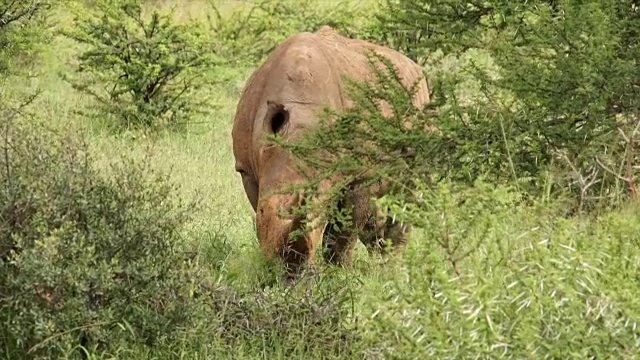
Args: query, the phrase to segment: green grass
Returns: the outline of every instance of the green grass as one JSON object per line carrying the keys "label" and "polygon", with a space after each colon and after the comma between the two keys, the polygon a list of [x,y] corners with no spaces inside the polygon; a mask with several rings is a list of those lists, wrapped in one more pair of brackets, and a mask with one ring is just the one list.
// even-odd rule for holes
{"label": "green grass", "polygon": [[[211,276],[215,282],[246,295],[263,327],[253,337],[245,334],[231,350],[206,334],[215,332],[208,328],[194,329],[194,336],[171,350],[154,351],[147,348],[128,348],[125,343],[115,358],[138,359],[221,359],[364,358],[368,359],[467,358],[491,358],[499,356],[509,343],[513,358],[541,358],[554,353],[563,358],[586,358],[590,341],[604,349],[617,349],[603,334],[617,334],[627,353],[619,353],[622,358],[637,356],[629,346],[639,330],[631,330],[640,318],[638,282],[632,279],[640,268],[640,219],[635,207],[609,214],[603,219],[563,219],[554,215],[546,204],[532,207],[490,207],[477,214],[465,207],[455,207],[451,202],[456,195],[442,191],[434,200],[434,206],[426,215],[433,219],[431,228],[415,231],[403,257],[383,266],[368,258],[360,245],[354,268],[323,273],[313,291],[313,298],[337,296],[338,289],[348,285],[351,303],[345,304],[345,327],[358,336],[337,351],[331,342],[339,342],[339,337],[323,333],[323,328],[314,329],[310,322],[292,320],[294,315],[285,311],[292,301],[291,310],[302,305],[308,295],[292,294],[285,296],[282,288],[268,289],[271,305],[260,304],[260,284],[268,278],[258,250],[253,222],[253,214],[234,168],[231,144],[231,130],[235,108],[243,82],[252,69],[221,69],[236,76],[230,84],[214,85],[201,95],[212,98],[221,107],[180,133],[162,133],[151,138],[132,132],[112,136],[73,112],[89,102],[61,79],[60,74],[72,71],[71,63],[77,50],[69,40],[58,38],[44,51],[41,76],[30,80],[14,79],[8,86],[18,94],[40,88],[44,91],[32,108],[37,117],[50,120],[52,125],[86,133],[98,164],[105,164],[125,153],[140,158],[150,155],[152,167],[170,172],[183,198],[197,197],[205,205],[186,230],[202,262],[219,262]],[[476,248],[468,257],[456,262],[457,275],[441,242],[446,240],[465,249]],[[188,17],[208,11],[208,2],[194,0],[179,9],[179,17]],[[264,328],[278,312],[294,326],[282,329]],[[489,197],[509,197],[506,189],[482,189]],[[627,287],[628,293],[612,291],[619,287]],[[93,353],[92,359],[112,359]],[[210,314],[225,319],[225,314]],[[600,335],[589,338],[592,331]],[[171,5],[165,0],[160,7]]]}

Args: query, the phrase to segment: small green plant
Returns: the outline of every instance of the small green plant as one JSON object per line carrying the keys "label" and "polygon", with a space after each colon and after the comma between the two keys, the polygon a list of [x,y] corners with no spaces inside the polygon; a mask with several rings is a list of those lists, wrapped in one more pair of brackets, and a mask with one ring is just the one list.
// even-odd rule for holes
{"label": "small green plant", "polygon": [[161,14],[154,10],[148,18],[143,15],[143,9],[138,0],[98,0],[91,7],[81,9],[74,22],[76,27],[64,34],[88,47],[80,56],[77,71],[80,76],[71,80],[72,85],[77,89],[90,95],[98,101],[101,112],[116,118],[118,127],[142,127],[146,128],[175,127],[189,122],[195,115],[204,113],[209,102],[200,90],[207,84],[207,72],[217,63],[209,39],[201,24],[193,22],[183,25],[174,24],[172,14]]}

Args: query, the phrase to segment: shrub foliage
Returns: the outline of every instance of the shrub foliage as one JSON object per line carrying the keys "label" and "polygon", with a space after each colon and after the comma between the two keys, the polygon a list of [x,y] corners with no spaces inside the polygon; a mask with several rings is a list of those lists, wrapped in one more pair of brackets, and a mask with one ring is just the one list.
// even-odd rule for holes
{"label": "shrub foliage", "polygon": [[[370,307],[368,301],[361,301],[367,321],[363,326],[371,330],[364,353],[371,355],[384,354],[379,358],[561,358],[565,359],[606,358],[613,354],[623,358],[635,356],[638,348],[640,312],[638,272],[640,264],[639,219],[636,205],[622,212],[611,212],[598,219],[562,218],[557,210],[546,204],[522,205],[515,189],[478,181],[472,188],[447,181],[423,190],[423,200],[409,207],[402,220],[418,219],[424,230],[419,236],[421,243],[405,253],[400,271],[384,277],[376,293],[382,295],[382,306]],[[391,334],[379,338],[373,334]]]}
{"label": "shrub foliage", "polygon": [[[415,89],[402,87],[398,73],[388,61],[370,84],[351,82],[354,108],[342,113],[329,112],[315,132],[296,144],[275,139],[304,163],[324,172],[308,184],[310,192],[321,178],[343,177],[331,201],[362,183],[385,181],[390,184],[389,192],[377,202],[397,220],[411,223],[420,229],[413,238],[419,243],[407,253],[405,274],[394,276],[378,293],[387,294],[388,307],[371,309],[377,329],[370,334],[391,333],[395,335],[364,351],[390,358],[419,357],[550,357],[567,358],[602,357],[612,353],[630,355],[638,348],[637,283],[633,280],[640,256],[635,226],[624,225],[622,232],[610,232],[628,214],[612,212],[605,216],[567,219],[566,215],[623,204],[635,209],[637,165],[637,133],[640,122],[639,51],[639,10],[633,2],[596,1],[526,2],[389,0],[379,18],[381,28],[393,29],[384,38],[372,31],[372,36],[404,49],[417,61],[431,64],[427,73],[434,99],[422,112],[410,106]],[[378,109],[381,100],[390,104],[394,115],[386,120]],[[372,54],[372,65],[385,60]],[[327,213],[341,210],[324,206]]]}
{"label": "shrub foliage", "polygon": [[[521,191],[534,197],[570,195],[573,211],[582,211],[603,203],[614,204],[629,196],[635,198],[638,126],[640,122],[640,72],[636,63],[640,52],[638,10],[631,2],[561,2],[555,7],[544,1],[478,3],[454,1],[429,2],[414,0],[404,2],[388,1],[383,23],[399,26],[396,36],[423,34],[410,55],[416,59],[422,54],[439,52],[448,57],[432,60],[440,65],[427,74],[435,99],[425,112],[409,107],[413,91],[402,87],[395,70],[389,63],[372,84],[357,84],[354,92],[355,108],[345,114],[333,114],[336,125],[322,125],[313,141],[289,146],[297,156],[326,170],[329,176],[337,172],[356,174],[375,166],[378,176],[399,183],[397,189],[411,189],[411,182],[445,179],[471,184],[480,177],[502,184],[516,184]],[[380,101],[387,101],[394,109],[394,118],[385,121],[375,105]],[[312,149],[319,144],[330,154],[341,154],[337,157],[316,158]],[[442,70],[442,61],[453,59],[466,60],[456,67]],[[422,131],[428,124],[438,130],[432,133]],[[402,126],[407,119],[413,124],[410,128]],[[388,176],[402,172],[408,176]]]}
{"label": "shrub foliage", "polygon": [[[311,298],[304,288],[289,292],[252,290],[242,293],[231,287],[211,284],[212,267],[204,263],[201,255],[191,251],[182,228],[199,209],[196,203],[186,203],[177,196],[176,188],[165,174],[155,173],[147,163],[123,159],[112,164],[107,170],[98,171],[84,138],[49,128],[39,121],[19,117],[17,111],[6,109],[2,111],[0,194],[0,357],[15,359],[81,358],[85,354],[107,358],[138,356],[180,357],[179,348],[230,357],[244,352],[254,356],[259,347],[242,348],[247,344],[276,344],[262,354],[297,354],[303,358],[320,352],[332,357],[348,356],[357,337],[347,326],[346,321],[351,309],[349,289],[329,285],[315,292]],[[221,241],[217,233],[209,241]],[[222,259],[227,254],[215,254]]]}
{"label": "shrub foliage", "polygon": [[72,29],[65,34],[88,48],[80,56],[77,71],[80,76],[71,80],[74,87],[90,95],[98,101],[102,113],[114,116],[119,127],[169,127],[183,124],[191,120],[194,115],[203,113],[210,103],[200,91],[206,84],[206,73],[216,62],[208,37],[199,23],[175,24],[171,14],[161,14],[155,9],[149,17],[143,16],[143,9],[138,0],[99,0],[87,8],[81,7]]}
{"label": "shrub foliage", "polygon": [[241,7],[223,16],[215,1],[211,1],[214,15],[209,17],[211,28],[221,56],[233,64],[253,66],[259,63],[281,42],[288,37],[299,32],[314,32],[324,25],[329,25],[342,34],[353,36],[358,36],[358,30],[362,25],[355,21],[359,19],[367,19],[367,15],[370,9],[355,6],[343,0],[329,3],[321,3],[311,0],[262,0],[252,4],[249,8]]}
{"label": "shrub foliage", "polygon": [[45,32],[46,21],[54,2],[47,0],[0,0],[0,73],[15,72],[24,66],[25,60],[29,59],[29,53],[34,50],[40,39],[44,40],[47,34]]}
{"label": "shrub foliage", "polygon": [[90,349],[129,338],[150,343],[177,336],[179,328],[194,316],[197,302],[192,299],[195,286],[204,278],[201,270],[192,263],[181,248],[180,227],[189,217],[190,209],[176,201],[172,185],[162,176],[150,173],[144,166],[126,161],[114,166],[110,177],[100,174],[94,168],[86,147],[74,137],[60,136],[37,122],[5,118],[3,122],[1,173],[0,276],[0,314],[2,349],[17,349],[19,353],[45,358],[57,358],[80,345]]}

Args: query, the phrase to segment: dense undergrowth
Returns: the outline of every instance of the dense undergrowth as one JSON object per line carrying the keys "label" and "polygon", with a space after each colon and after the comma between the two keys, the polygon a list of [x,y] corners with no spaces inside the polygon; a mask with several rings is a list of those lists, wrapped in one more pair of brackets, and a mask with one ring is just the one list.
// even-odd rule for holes
{"label": "dense undergrowth", "polygon": [[[164,18],[166,6],[129,0],[66,1],[62,2],[0,0],[0,121],[0,354],[2,358],[254,359],[579,358],[634,358],[640,345],[640,220],[635,191],[639,77],[637,67],[639,9],[629,1],[562,2],[555,8],[544,2],[492,2],[485,8],[473,2],[388,1],[366,5],[334,2],[312,7],[308,1],[263,1],[258,3],[193,1],[183,4],[201,15],[193,20],[181,18],[179,10]],[[356,98],[360,108],[337,117],[338,131],[316,134],[325,147],[344,152],[339,170],[351,175],[376,163],[379,178],[399,180],[381,203],[399,219],[417,226],[405,254],[384,264],[359,252],[353,269],[324,268],[318,276],[288,289],[277,282],[279,268],[263,262],[256,247],[249,206],[233,171],[229,132],[242,81],[279,41],[298,31],[311,31],[327,23],[344,34],[396,47],[426,66],[436,101],[425,113],[408,109],[408,93],[390,76],[381,76],[378,90],[362,86]],[[439,126],[439,136],[403,129],[375,114],[374,98],[386,99],[418,126],[428,123]],[[335,167],[310,157],[306,143],[291,149],[331,174]],[[360,139],[377,143],[376,151],[348,156]],[[76,85],[90,80],[91,88]]]}

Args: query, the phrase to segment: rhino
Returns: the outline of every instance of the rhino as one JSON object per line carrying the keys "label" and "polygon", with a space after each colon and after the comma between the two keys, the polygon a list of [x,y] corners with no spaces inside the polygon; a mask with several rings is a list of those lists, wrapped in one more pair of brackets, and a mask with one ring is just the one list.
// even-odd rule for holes
{"label": "rhino", "polygon": [[[255,213],[257,236],[262,254],[268,259],[279,259],[285,265],[289,279],[294,279],[304,268],[313,268],[315,255],[324,240],[326,261],[344,266],[351,263],[354,245],[357,241],[352,232],[337,229],[318,214],[307,214],[305,219],[282,216],[282,211],[289,211],[303,200],[299,193],[288,193],[281,191],[287,186],[304,183],[307,179],[296,166],[290,152],[268,140],[270,135],[277,135],[287,141],[294,141],[318,125],[321,111],[326,107],[339,111],[353,107],[353,102],[348,96],[344,76],[357,80],[371,81],[375,75],[368,62],[367,53],[373,51],[391,61],[398,71],[404,86],[408,87],[417,82],[418,88],[412,104],[421,109],[430,99],[426,80],[421,67],[403,54],[392,49],[365,41],[344,37],[327,25],[314,32],[302,32],[289,37],[277,46],[267,58],[249,77],[242,91],[236,110],[232,132],[233,151],[236,171],[240,175],[246,195]],[[359,238],[370,252],[382,252],[386,244],[383,239],[390,239],[394,249],[403,249],[409,228],[391,220],[378,210],[370,199],[372,194],[379,194],[382,188],[378,186],[374,188],[355,188],[343,198],[339,206],[348,206],[352,208],[355,227],[371,230]],[[321,201],[323,193],[331,188],[333,181],[327,179],[320,182],[319,195],[312,201]],[[391,110],[387,103],[381,103],[383,116],[391,116]],[[295,230],[304,232],[304,236],[291,236]],[[303,220],[312,226],[302,227]]]}

